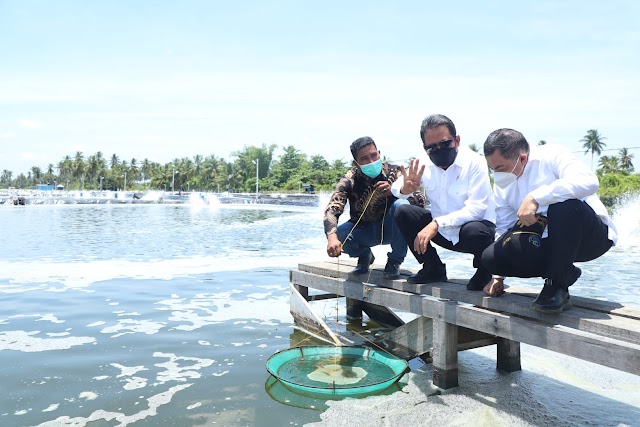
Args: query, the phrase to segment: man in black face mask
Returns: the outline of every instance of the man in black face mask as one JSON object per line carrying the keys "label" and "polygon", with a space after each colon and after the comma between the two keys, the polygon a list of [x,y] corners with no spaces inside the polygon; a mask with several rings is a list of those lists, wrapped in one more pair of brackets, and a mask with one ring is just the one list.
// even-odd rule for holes
{"label": "man in black face mask", "polygon": [[399,206],[394,215],[394,219],[413,254],[423,267],[418,273],[407,278],[408,283],[427,283],[447,280],[446,269],[432,243],[453,251],[474,254],[473,264],[477,270],[466,286],[470,290],[481,290],[492,281],[492,275],[481,263],[482,252],[494,241],[496,216],[493,196],[486,164],[482,156],[466,147],[460,146],[460,138],[452,121],[444,115],[436,114],[424,118],[420,131],[423,153],[416,159],[411,161],[408,170],[402,167],[402,175],[392,186],[392,194],[399,198],[406,198],[422,186],[429,203],[429,208],[409,205]]}

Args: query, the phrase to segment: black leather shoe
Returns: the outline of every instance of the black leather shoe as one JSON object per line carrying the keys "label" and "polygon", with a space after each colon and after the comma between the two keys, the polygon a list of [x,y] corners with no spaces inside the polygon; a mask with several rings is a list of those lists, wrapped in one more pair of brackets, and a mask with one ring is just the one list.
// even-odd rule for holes
{"label": "black leather shoe", "polygon": [[356,275],[360,275],[365,274],[369,272],[369,266],[374,263],[375,258],[370,248],[367,254],[359,257],[358,262],[356,266],[351,273]]}
{"label": "black leather shoe", "polygon": [[490,282],[492,278],[492,274],[487,270],[483,268],[484,269],[477,269],[476,273],[475,273],[466,286],[467,290],[478,291],[483,290],[484,287]]}
{"label": "black leather shoe", "polygon": [[399,278],[400,276],[400,270],[399,272],[400,263],[389,261],[388,261],[384,269],[383,274],[383,278],[389,280],[394,280]]}
{"label": "black leather shoe", "polygon": [[437,282],[445,281],[447,280],[446,271],[446,264],[442,264],[436,267],[430,267],[425,266],[419,271],[415,274],[410,276],[406,279],[408,283],[417,284],[421,284]]}
{"label": "black leather shoe", "polygon": [[563,311],[568,310],[572,307],[568,290],[558,287],[553,286],[551,279],[546,279],[544,287],[541,292],[531,305],[531,308],[537,311],[547,313],[560,313]]}

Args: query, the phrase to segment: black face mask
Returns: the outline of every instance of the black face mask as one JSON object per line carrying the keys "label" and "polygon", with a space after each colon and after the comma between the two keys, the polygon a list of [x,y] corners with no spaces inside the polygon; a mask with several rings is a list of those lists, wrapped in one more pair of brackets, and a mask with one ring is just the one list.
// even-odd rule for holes
{"label": "black face mask", "polygon": [[457,152],[453,146],[448,148],[440,148],[436,150],[431,151],[428,155],[431,160],[436,166],[441,167],[449,167],[454,162],[457,155]]}

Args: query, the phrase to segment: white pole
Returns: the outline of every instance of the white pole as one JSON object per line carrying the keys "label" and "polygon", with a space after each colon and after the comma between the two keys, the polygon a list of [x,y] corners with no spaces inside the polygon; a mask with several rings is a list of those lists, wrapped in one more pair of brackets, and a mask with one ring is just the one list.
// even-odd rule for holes
{"label": "white pole", "polygon": [[259,159],[255,159],[257,160],[253,161],[256,165],[256,199],[258,198],[259,188]]}
{"label": "white pole", "polygon": [[172,181],[172,192],[176,191],[174,190],[175,176],[175,169],[173,170]]}
{"label": "white pole", "polygon": [[126,184],[127,174],[128,173],[124,172],[124,191],[126,191]]}

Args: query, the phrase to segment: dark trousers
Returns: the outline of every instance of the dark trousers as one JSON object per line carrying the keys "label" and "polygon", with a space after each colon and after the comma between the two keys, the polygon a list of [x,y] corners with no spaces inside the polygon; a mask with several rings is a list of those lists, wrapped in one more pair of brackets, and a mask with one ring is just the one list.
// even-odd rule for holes
{"label": "dark trousers", "polygon": [[583,262],[595,259],[607,252],[614,243],[608,238],[608,227],[604,224],[587,203],[576,199],[571,199],[566,201],[550,205],[547,214],[548,223],[547,227],[548,237],[541,240],[541,247],[543,252],[541,262],[533,263],[524,267],[521,261],[529,255],[524,250],[521,254],[513,250],[506,251],[502,250],[502,238],[485,250],[482,256],[482,264],[494,274],[515,277],[536,277],[551,278],[556,286],[567,288],[568,279],[574,271],[574,262]]}
{"label": "dark trousers", "polygon": [[414,248],[414,241],[418,233],[433,220],[431,212],[427,209],[412,205],[402,205],[396,209],[394,218],[408,246],[418,261],[426,266],[439,266],[442,262],[432,242],[442,247],[456,252],[474,254],[473,266],[484,271],[481,261],[482,252],[494,242],[495,230],[495,225],[487,220],[468,222],[460,228],[459,241],[455,245],[439,233],[429,243],[425,254],[417,254]]}

